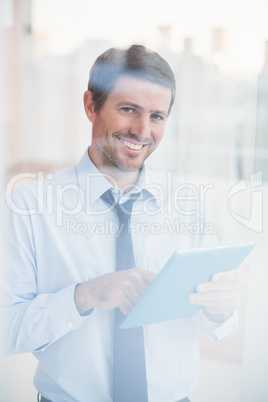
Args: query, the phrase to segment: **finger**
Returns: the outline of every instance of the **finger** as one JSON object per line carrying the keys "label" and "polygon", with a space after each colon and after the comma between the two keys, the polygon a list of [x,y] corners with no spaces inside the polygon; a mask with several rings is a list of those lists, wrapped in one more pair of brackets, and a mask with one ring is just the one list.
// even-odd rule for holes
{"label": "finger", "polygon": [[133,308],[147,289],[150,284],[156,275],[154,272],[148,271],[144,269],[136,267],[130,270],[125,271],[129,276],[127,283],[127,285],[124,289],[124,294],[127,300],[122,299],[122,303],[120,306],[121,311],[125,314],[129,314],[129,313]]}
{"label": "finger", "polygon": [[202,305],[208,309],[215,310],[220,310],[224,313],[230,312],[236,310],[239,306],[241,302],[241,296],[239,292],[223,291],[218,292],[208,292],[200,294],[195,293],[190,295],[188,300],[193,304],[198,305]]}
{"label": "finger", "polygon": [[134,288],[129,294],[125,295],[125,297],[126,298],[122,299],[122,302],[119,307],[121,311],[125,314],[129,314],[139,300],[141,296]]}
{"label": "finger", "polygon": [[132,309],[134,307],[139,300],[143,294],[145,292],[141,292],[139,287],[139,289],[137,289],[134,288],[126,295],[132,305]]}
{"label": "finger", "polygon": [[243,295],[243,292],[231,291],[217,291],[215,292],[194,293],[193,293],[189,295],[189,300],[194,304],[201,304],[209,302],[227,301],[240,300],[242,295]]}
{"label": "finger", "polygon": [[198,285],[196,289],[197,293],[201,293],[215,291],[238,291],[242,288],[241,284],[240,284],[236,282],[222,282],[218,283],[210,282],[206,282],[208,283],[203,283],[199,285]]}
{"label": "finger", "polygon": [[204,307],[208,313],[218,315],[227,315],[234,312],[234,311],[238,309],[238,307],[236,307],[233,305],[226,303],[220,306],[216,307],[218,306],[208,307]]}
{"label": "finger", "polygon": [[149,271],[146,270],[146,273],[144,277],[145,283],[147,284],[147,288],[151,283],[156,277],[157,275],[155,272]]}
{"label": "finger", "polygon": [[133,269],[138,273],[146,285],[147,288],[155,278],[157,275],[156,273],[142,268],[140,268],[138,267]]}
{"label": "finger", "polygon": [[125,288],[128,295],[129,296],[130,296],[132,292],[137,292],[140,297],[144,293],[148,286],[145,280],[144,279],[143,275],[139,269],[134,268],[134,269],[128,271],[124,271],[126,272],[126,288]]}
{"label": "finger", "polygon": [[131,282],[135,287],[141,295],[145,292],[148,287],[155,278],[156,277],[156,273],[140,268],[135,268],[131,270],[130,269],[131,278]]}
{"label": "finger", "polygon": [[118,305],[118,307],[123,314],[128,315],[133,308],[134,306],[130,299],[127,296],[123,301],[122,299],[120,305]]}
{"label": "finger", "polygon": [[237,269],[225,271],[226,272],[221,272],[213,275],[212,278],[212,282],[216,283],[223,282],[235,282],[237,281],[242,282],[246,282],[248,279],[248,272],[243,268],[237,268]]}
{"label": "finger", "polygon": [[231,270],[223,272],[218,273],[213,275],[211,280],[216,283],[221,282],[225,282],[236,281],[238,277],[238,271],[236,268],[235,270]]}

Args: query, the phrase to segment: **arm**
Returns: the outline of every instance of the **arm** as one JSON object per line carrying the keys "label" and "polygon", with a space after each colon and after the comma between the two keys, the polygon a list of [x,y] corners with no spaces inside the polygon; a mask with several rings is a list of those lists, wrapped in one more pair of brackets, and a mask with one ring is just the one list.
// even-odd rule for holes
{"label": "arm", "polygon": [[[51,292],[40,291],[41,280],[38,276],[38,252],[36,246],[31,214],[16,213],[5,205],[4,210],[4,261],[0,284],[1,288],[1,319],[4,348],[5,353],[21,353],[45,349],[50,344],[82,324],[84,318],[80,316],[74,303],[74,293],[75,283],[70,282],[64,286],[55,286]],[[27,203],[16,193],[14,200],[21,210],[27,212]],[[48,248],[47,253],[52,252]],[[47,243],[43,247],[48,247]]]}
{"label": "arm", "polygon": [[[42,290],[42,275],[47,275],[45,268],[46,253],[54,252],[47,244],[41,244],[43,252],[41,258],[44,272],[40,275],[40,239],[38,250],[35,232],[46,231],[46,227],[39,224],[43,217],[17,214],[6,208],[5,215],[5,263],[4,274],[1,281],[2,293],[2,321],[6,338],[4,342],[8,353],[21,353],[42,350],[82,324],[87,317],[81,316],[93,307],[112,309],[118,306],[124,313],[128,313],[153,278],[154,274],[139,268],[128,271],[122,271],[107,275],[78,284],[79,280],[70,278],[66,281],[62,272],[65,263],[63,258],[54,263],[58,273],[58,283],[51,284],[49,292]],[[23,199],[17,199],[16,204],[20,203],[21,209],[27,210],[26,203],[21,206]],[[57,247],[53,239],[49,239],[50,247]],[[49,256],[47,260],[48,265],[52,260]]]}
{"label": "arm", "polygon": [[75,294],[74,298],[76,306],[80,314],[84,314],[87,311],[95,307],[106,310],[110,310],[118,307],[124,314],[128,314],[143,294],[156,275],[155,273],[137,267],[132,269],[119,271],[90,280],[78,285],[75,290]]}

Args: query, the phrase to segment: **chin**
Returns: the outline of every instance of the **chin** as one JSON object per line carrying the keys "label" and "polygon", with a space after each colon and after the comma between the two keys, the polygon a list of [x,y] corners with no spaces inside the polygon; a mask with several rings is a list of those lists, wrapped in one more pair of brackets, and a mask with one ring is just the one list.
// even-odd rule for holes
{"label": "chin", "polygon": [[137,171],[141,169],[143,165],[143,163],[136,165],[119,165],[116,167],[122,171],[129,172],[133,172]]}

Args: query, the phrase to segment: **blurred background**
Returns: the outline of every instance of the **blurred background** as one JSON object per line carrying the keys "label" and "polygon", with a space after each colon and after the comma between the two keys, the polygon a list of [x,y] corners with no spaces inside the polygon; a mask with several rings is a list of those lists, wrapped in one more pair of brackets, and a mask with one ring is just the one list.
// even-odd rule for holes
{"label": "blurred background", "polygon": [[[35,174],[39,171],[51,172],[77,163],[91,141],[91,128],[83,110],[83,94],[86,89],[90,68],[98,55],[112,46],[125,47],[133,43],[145,45],[157,51],[169,62],[175,73],[177,84],[177,97],[166,128],[165,136],[160,146],[148,161],[151,167],[158,170],[171,170],[183,180],[199,185],[211,185],[206,197],[206,205],[222,243],[256,241],[257,245],[246,265],[250,278],[249,297],[241,307],[239,332],[217,344],[200,337],[201,357],[201,371],[200,378],[190,397],[193,402],[268,402],[267,376],[268,368],[268,325],[265,304],[266,285],[268,278],[267,260],[268,220],[267,214],[268,194],[268,0],[164,0],[137,0],[131,3],[120,0],[0,0],[0,179],[2,196],[8,181],[18,173]],[[28,402],[35,401],[36,394],[31,381],[37,363],[29,354],[1,359],[1,400],[12,402],[18,400]]]}

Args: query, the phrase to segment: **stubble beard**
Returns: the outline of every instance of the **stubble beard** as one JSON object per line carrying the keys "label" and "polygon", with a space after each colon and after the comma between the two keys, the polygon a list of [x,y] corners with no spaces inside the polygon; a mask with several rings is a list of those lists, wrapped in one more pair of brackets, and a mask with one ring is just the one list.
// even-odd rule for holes
{"label": "stubble beard", "polygon": [[[108,134],[107,132],[106,137],[106,143],[102,144],[98,147],[102,155],[103,165],[104,166],[111,169],[111,170],[115,170],[127,173],[127,172],[131,173],[132,172],[139,171],[142,167],[145,161],[150,155],[154,151],[155,147],[148,152],[144,153],[144,157],[137,163],[135,163],[135,159],[139,159],[139,155],[135,155],[135,154],[124,157],[120,156],[120,150],[118,150],[117,146],[111,143],[112,141],[110,141],[110,146],[108,140],[107,142]],[[116,134],[112,137],[114,141],[120,141],[116,138]]]}

